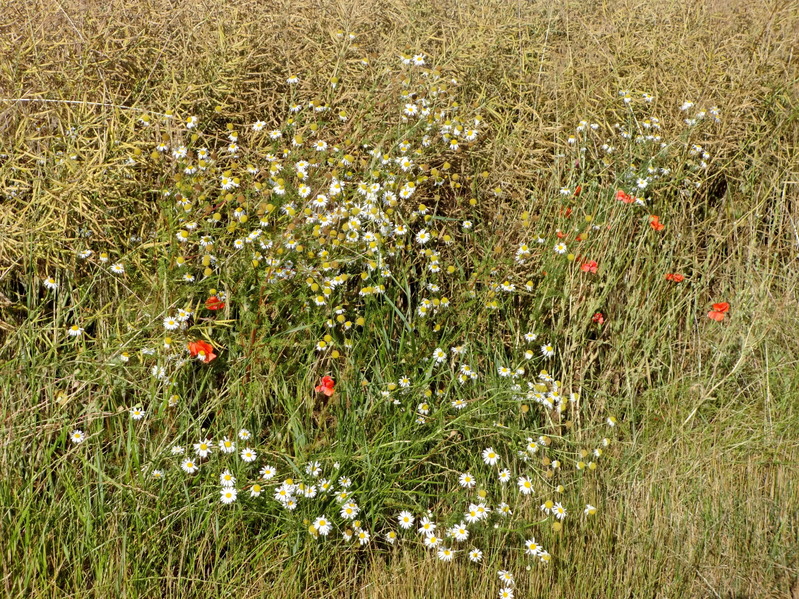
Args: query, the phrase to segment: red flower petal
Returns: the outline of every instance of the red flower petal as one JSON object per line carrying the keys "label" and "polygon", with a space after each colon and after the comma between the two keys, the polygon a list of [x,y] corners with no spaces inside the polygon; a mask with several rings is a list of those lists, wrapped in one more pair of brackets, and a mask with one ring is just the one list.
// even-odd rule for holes
{"label": "red flower petal", "polygon": [[197,340],[188,343],[188,348],[192,357],[202,357],[202,361],[205,363],[209,363],[218,356],[215,354],[213,346],[206,342],[201,340]]}
{"label": "red flower petal", "polygon": [[315,392],[320,392],[324,394],[329,397],[333,395],[334,391],[335,382],[331,376],[325,376],[321,378],[321,383],[315,387]]}
{"label": "red flower petal", "polygon": [[632,203],[635,199],[622,190],[618,190],[616,193],[616,199],[625,203],[628,204]]}
{"label": "red flower petal", "polygon": [[598,264],[595,260],[591,260],[586,262],[581,265],[581,270],[584,272],[588,272],[596,274],[598,270]]}
{"label": "red flower petal", "polygon": [[207,309],[212,310],[217,310],[224,309],[225,303],[216,296],[211,296],[206,300],[205,305]]}

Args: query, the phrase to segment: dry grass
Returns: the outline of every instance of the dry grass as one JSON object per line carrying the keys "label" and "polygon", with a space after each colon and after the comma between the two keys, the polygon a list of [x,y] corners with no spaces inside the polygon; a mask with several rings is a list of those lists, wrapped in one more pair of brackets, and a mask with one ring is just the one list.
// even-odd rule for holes
{"label": "dry grass", "polygon": [[[799,248],[799,5],[789,1],[544,1],[467,0],[452,2],[397,0],[173,3],[165,0],[20,2],[1,0],[0,13],[0,176],[7,188],[24,179],[34,182],[0,203],[0,357],[9,358],[27,309],[18,299],[51,269],[70,265],[76,228],[89,225],[112,244],[144,231],[149,216],[157,215],[153,191],[122,175],[120,165],[136,148],[130,140],[138,110],[192,114],[216,123],[278,120],[285,111],[286,76],[302,72],[304,91],[324,96],[327,79],[338,75],[346,88],[354,124],[382,109],[366,101],[387,83],[380,73],[406,49],[423,50],[456,71],[467,101],[481,108],[494,135],[473,160],[503,192],[481,210],[496,221],[499,247],[511,247],[521,234],[520,212],[530,211],[532,222],[549,218],[554,210],[541,201],[569,183],[552,158],[563,149],[559,135],[587,117],[609,126],[618,119],[617,92],[622,89],[652,91],[665,124],[679,123],[683,99],[720,107],[724,122],[714,144],[705,195],[672,210],[670,226],[682,236],[666,249],[684,270],[695,273],[691,295],[662,309],[663,283],[646,274],[647,262],[659,249],[644,248],[627,262],[605,296],[605,313],[618,321],[614,340],[590,340],[569,318],[585,307],[578,300],[551,304],[550,319],[563,324],[566,346],[575,350],[564,366],[576,385],[589,378],[597,390],[597,413],[608,403],[618,406],[626,428],[612,468],[599,479],[606,498],[593,528],[543,538],[562,557],[548,570],[518,571],[517,597],[686,597],[730,599],[799,598],[799,413],[797,263]],[[97,574],[98,588],[71,588],[72,596],[172,596],[437,597],[496,596],[500,557],[478,568],[448,567],[414,552],[330,557],[328,572],[310,569],[303,559],[261,551],[245,539],[222,555],[207,547],[208,568],[186,571],[183,562],[190,540],[165,556],[138,546],[139,571],[116,545],[104,564],[120,577]],[[3,550],[0,586],[10,596],[64,596],[46,577],[21,581],[12,561],[49,558]],[[708,339],[697,317],[711,299],[723,297],[737,308],[739,327]],[[335,51],[334,31],[352,31],[374,68],[364,69]],[[59,174],[39,166],[36,159],[55,149],[79,156]],[[53,576],[70,566],[69,548],[27,542],[52,555]],[[14,528],[13,492],[3,496],[2,537]],[[23,416],[5,409],[7,422],[30,424],[40,406],[32,401]],[[121,537],[126,518],[111,514],[104,521],[110,539]],[[9,474],[11,434],[2,433],[1,473]],[[60,141],[69,125],[80,131],[71,146]]]}

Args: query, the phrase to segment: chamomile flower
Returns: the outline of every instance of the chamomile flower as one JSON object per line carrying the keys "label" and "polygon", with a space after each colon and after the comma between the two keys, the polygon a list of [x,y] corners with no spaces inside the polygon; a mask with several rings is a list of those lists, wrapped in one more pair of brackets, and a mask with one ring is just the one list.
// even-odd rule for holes
{"label": "chamomile flower", "polygon": [[482,451],[482,458],[485,464],[491,466],[496,465],[499,460],[499,456],[492,447],[488,447]]}
{"label": "chamomile flower", "polygon": [[70,440],[75,444],[79,444],[83,442],[86,438],[85,434],[80,430],[78,429],[73,431],[70,435]]}
{"label": "chamomile flower", "polygon": [[132,419],[138,421],[143,419],[145,415],[145,412],[139,407],[135,407],[130,410],[130,414]]}
{"label": "chamomile flower", "polygon": [[177,330],[180,326],[180,321],[176,317],[172,316],[166,316],[163,321],[163,325],[166,330]]}
{"label": "chamomile flower", "polygon": [[238,433],[239,438],[243,441],[249,440],[251,438],[251,434],[249,430],[242,428]]}
{"label": "chamomile flower", "polygon": [[525,476],[520,476],[517,481],[517,484],[521,493],[524,495],[528,495],[532,494],[534,490],[533,487],[532,482],[529,477]]}
{"label": "chamomile flower", "polygon": [[84,332],[84,328],[81,327],[77,325],[73,325],[68,329],[67,330],[67,334],[72,337],[77,337],[81,336]]}
{"label": "chamomile flower", "polygon": [[361,529],[356,530],[356,536],[358,540],[360,546],[364,546],[369,542],[370,538],[370,534],[367,530]]}
{"label": "chamomile flower", "polygon": [[469,560],[475,563],[481,563],[483,556],[483,551],[477,548],[474,548],[469,551],[468,556]]}
{"label": "chamomile flower", "polygon": [[237,490],[233,487],[225,487],[220,490],[220,499],[223,504],[231,504],[236,500],[237,496]]}
{"label": "chamomile flower", "polygon": [[111,272],[115,274],[123,274],[125,271],[124,266],[120,263],[114,263],[110,268]]}
{"label": "chamomile flower", "polygon": [[425,535],[424,541],[424,545],[429,548],[434,548],[438,546],[442,542],[441,538],[435,535],[436,534],[432,532]]}
{"label": "chamomile flower", "polygon": [[352,520],[356,518],[360,511],[360,507],[354,502],[350,501],[343,504],[340,511],[340,515],[343,519],[348,520]]}
{"label": "chamomile flower", "polygon": [[438,549],[437,555],[438,559],[445,562],[450,562],[453,560],[455,553],[451,548],[443,547]]}
{"label": "chamomile flower", "polygon": [[449,534],[457,541],[461,542],[467,540],[469,536],[469,532],[464,522],[462,522],[452,527],[449,531]]}
{"label": "chamomile flower", "polygon": [[182,462],[181,467],[186,473],[191,474],[195,473],[198,468],[197,463],[191,459],[187,459]]}
{"label": "chamomile flower", "polygon": [[48,289],[53,290],[57,290],[58,286],[58,285],[54,278],[52,277],[48,277],[43,280],[43,285]]}
{"label": "chamomile flower", "polygon": [[503,469],[499,471],[498,476],[499,482],[503,484],[508,483],[511,477],[511,474],[509,469]]}
{"label": "chamomile flower", "polygon": [[245,448],[240,451],[240,456],[242,460],[248,463],[252,462],[256,460],[257,456],[255,451],[249,448]]}
{"label": "chamomile flower", "polygon": [[472,489],[476,485],[476,481],[470,473],[467,472],[460,475],[459,479],[459,483],[461,487]]}
{"label": "chamomile flower", "polygon": [[510,587],[505,587],[499,590],[499,598],[502,599],[513,599],[514,595],[514,590]]}
{"label": "chamomile flower", "polygon": [[232,487],[235,485],[236,479],[231,473],[230,471],[226,469],[220,475],[220,483],[222,487]]}
{"label": "chamomile flower", "polygon": [[219,448],[220,452],[227,454],[235,453],[236,449],[235,442],[231,441],[225,436],[219,444]]}
{"label": "chamomile flower", "polygon": [[559,502],[554,504],[552,512],[558,520],[563,520],[567,516],[567,512],[563,505]]}
{"label": "chamomile flower", "polygon": [[414,517],[410,512],[406,511],[402,511],[398,516],[398,523],[401,528],[406,530],[412,527],[414,522]]}
{"label": "chamomile flower", "polygon": [[527,539],[524,543],[525,550],[523,551],[528,555],[534,555],[532,556],[540,555],[544,548],[535,540],[535,536],[531,539]]}
{"label": "chamomile flower", "polygon": [[472,524],[479,522],[481,518],[476,509],[470,507],[470,509],[463,515],[467,523]]}
{"label": "chamomile flower", "polygon": [[470,511],[474,511],[477,515],[479,521],[480,520],[487,519],[489,515],[491,510],[483,503],[476,504],[470,504]]}
{"label": "chamomile flower", "polygon": [[498,576],[501,582],[506,586],[510,586],[514,584],[514,579],[513,575],[510,571],[502,570],[498,570]]}
{"label": "chamomile flower", "polygon": [[426,516],[420,521],[420,525],[417,531],[421,534],[431,534],[436,530],[437,526],[435,523]]}
{"label": "chamomile flower", "polygon": [[289,501],[293,499],[293,486],[282,485],[275,490],[274,497],[277,501],[285,505]]}
{"label": "chamomile flower", "polygon": [[206,458],[212,453],[213,449],[213,442],[207,439],[206,439],[194,444],[194,450],[197,455],[202,458]]}
{"label": "chamomile flower", "polygon": [[250,491],[250,497],[258,497],[262,494],[263,490],[263,487],[259,484],[256,483],[251,486]]}
{"label": "chamomile flower", "polygon": [[328,535],[332,528],[332,523],[326,516],[322,515],[316,519],[313,523],[313,527],[319,535],[324,536]]}

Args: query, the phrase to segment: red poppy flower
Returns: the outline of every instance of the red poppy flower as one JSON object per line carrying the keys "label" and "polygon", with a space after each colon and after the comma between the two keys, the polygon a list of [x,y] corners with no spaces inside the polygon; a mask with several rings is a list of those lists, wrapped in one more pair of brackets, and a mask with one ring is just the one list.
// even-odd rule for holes
{"label": "red poppy flower", "polygon": [[199,358],[205,363],[209,363],[218,356],[214,352],[214,348],[208,343],[201,340],[188,342],[188,348],[192,357]]}
{"label": "red poppy flower", "polygon": [[631,196],[622,190],[618,190],[616,193],[616,199],[625,203],[629,204],[634,202],[635,198]]}
{"label": "red poppy flower", "polygon": [[580,185],[578,185],[575,190],[573,195],[574,197],[578,197],[581,194],[582,190],[582,186]]}
{"label": "red poppy flower", "polygon": [[562,232],[561,230],[557,230],[556,233],[556,237],[557,235],[558,239],[562,239],[566,237],[566,233]]}
{"label": "red poppy flower", "polygon": [[592,317],[592,321],[600,325],[604,324],[605,320],[605,319],[604,315],[600,312],[598,312]]}
{"label": "red poppy flower", "polygon": [[224,309],[226,304],[216,296],[211,296],[206,300],[205,305],[207,309],[212,310],[217,310]]}
{"label": "red poppy flower", "polygon": [[596,274],[598,269],[598,265],[596,261],[590,260],[591,261],[584,262],[581,266],[581,270],[584,272],[588,272]]}
{"label": "red poppy flower", "polygon": [[665,225],[659,221],[659,216],[655,215],[650,215],[649,220],[650,226],[656,231],[661,231],[665,229]]}
{"label": "red poppy flower", "polygon": [[722,303],[714,303],[712,307],[713,309],[708,312],[708,317],[720,323],[725,317],[727,311],[728,313],[730,306],[728,302],[724,302]]}
{"label": "red poppy flower", "polygon": [[571,217],[572,213],[572,209],[573,208],[570,207],[566,208],[562,208],[559,210],[559,214],[567,218]]}
{"label": "red poppy flower", "polygon": [[683,282],[685,278],[684,275],[676,273],[669,273],[665,275],[665,277],[667,281],[671,281],[677,283]]}
{"label": "red poppy flower", "polygon": [[315,389],[316,392],[320,392],[329,397],[333,395],[334,391],[334,387],[335,383],[332,377],[328,376],[323,376],[320,385],[316,386]]}

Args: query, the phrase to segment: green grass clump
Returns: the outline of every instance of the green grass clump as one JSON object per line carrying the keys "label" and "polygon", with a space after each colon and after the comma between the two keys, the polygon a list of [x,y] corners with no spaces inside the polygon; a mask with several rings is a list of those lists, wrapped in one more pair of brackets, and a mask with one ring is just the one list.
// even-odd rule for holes
{"label": "green grass clump", "polygon": [[[584,5],[497,5],[487,22],[483,3],[462,11],[455,31],[435,5],[411,6],[414,26],[389,11],[377,26],[361,5],[345,18],[308,6],[250,14],[234,4],[214,27],[186,8],[126,22],[97,12],[76,20],[63,8],[4,48],[10,55],[0,177],[4,183],[0,294],[3,451],[0,461],[4,549],[3,583],[6,596],[183,596],[242,593],[248,596],[426,596],[496,595],[535,596],[557,589],[564,596],[786,596],[797,591],[796,400],[795,155],[795,71],[788,50],[797,14],[788,6],[763,15],[729,12],[723,38],[711,26],[718,13],[696,14],[665,3],[633,25],[620,4],[604,14]],[[716,62],[653,75],[685,53],[664,43],[682,36],[715,53],[747,57],[763,69],[717,71]],[[765,23],[768,62],[743,37],[749,22]],[[55,67],[65,31],[83,43]],[[658,64],[649,64],[645,48],[660,48]]]}

